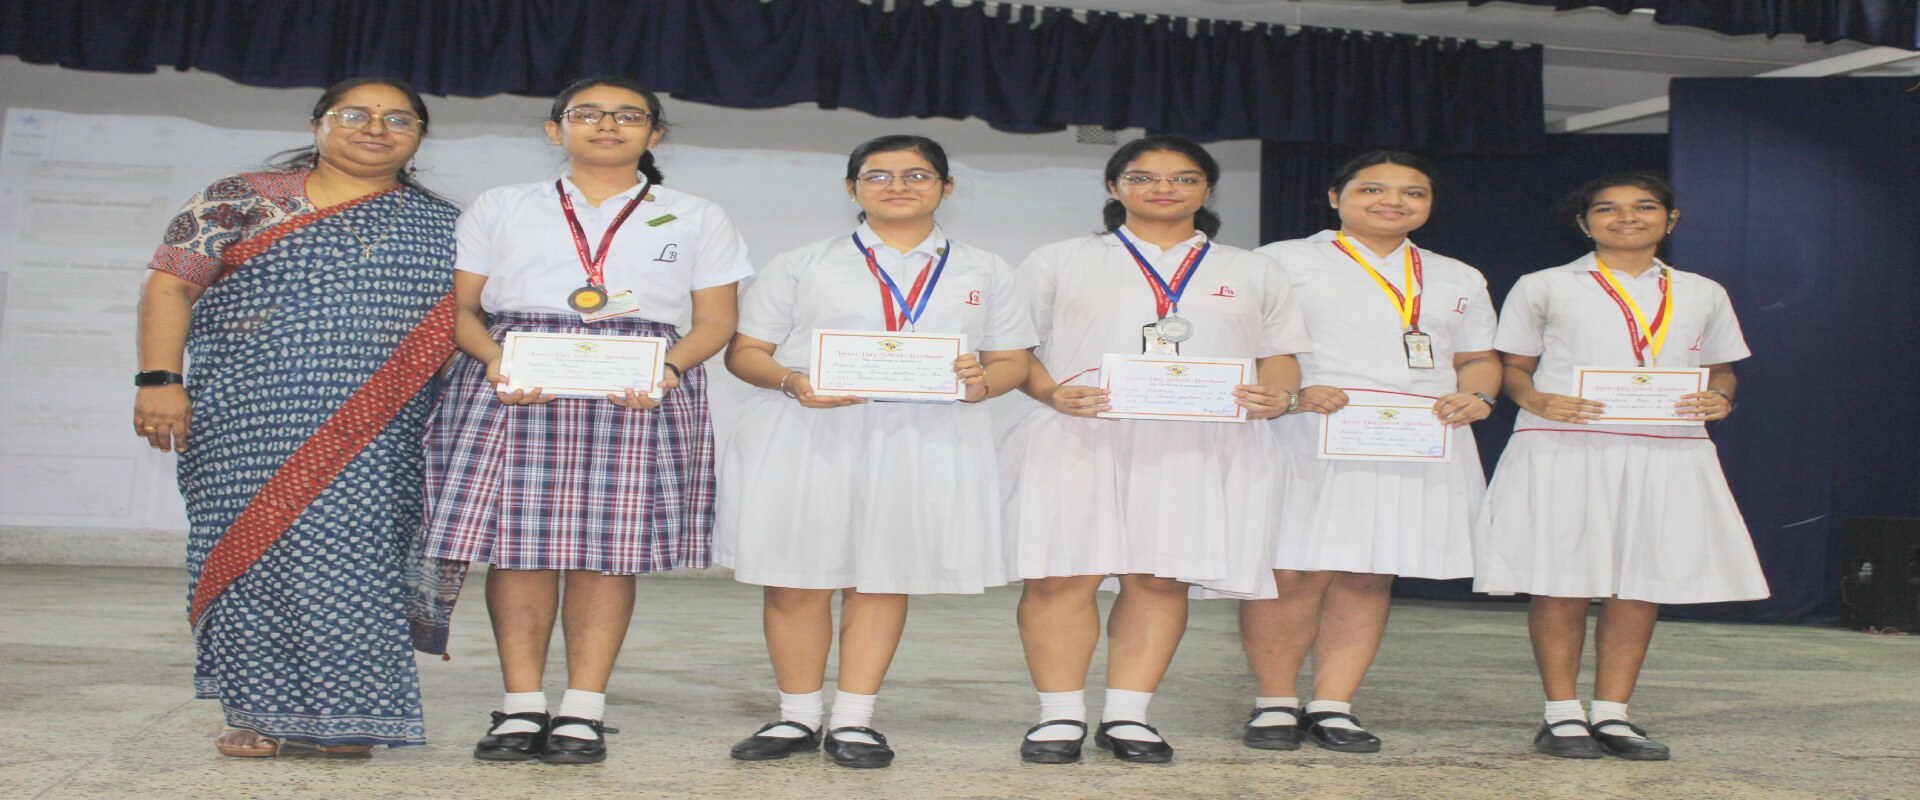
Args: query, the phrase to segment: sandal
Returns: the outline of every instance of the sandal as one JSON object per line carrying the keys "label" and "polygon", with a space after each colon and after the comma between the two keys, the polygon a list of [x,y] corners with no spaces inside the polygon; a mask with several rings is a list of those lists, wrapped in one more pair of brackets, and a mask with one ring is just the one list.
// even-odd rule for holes
{"label": "sandal", "polygon": [[[260,736],[255,732],[242,729],[230,728],[223,732],[215,741],[216,750],[223,756],[239,758],[272,758],[278,754],[280,742],[276,739]],[[220,739],[233,732],[254,733],[255,740],[252,746],[241,746],[221,743]]]}

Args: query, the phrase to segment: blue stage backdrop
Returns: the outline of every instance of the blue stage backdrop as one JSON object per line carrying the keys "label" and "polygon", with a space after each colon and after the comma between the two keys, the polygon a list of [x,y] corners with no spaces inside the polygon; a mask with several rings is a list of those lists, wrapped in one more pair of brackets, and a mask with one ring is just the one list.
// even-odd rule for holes
{"label": "blue stage backdrop", "polygon": [[1672,82],[1671,162],[1684,216],[1670,255],[1677,266],[1708,275],[1727,287],[1755,356],[1738,364],[1740,409],[1714,432],[1727,474],[1754,536],[1774,596],[1750,603],[1675,608],[1672,613],[1701,618],[1792,621],[1830,612],[1839,587],[1841,522],[1848,516],[1916,516],[1920,509],[1920,280],[1920,147],[1920,97],[1911,78],[1823,78],[1819,79],[1685,79]]}

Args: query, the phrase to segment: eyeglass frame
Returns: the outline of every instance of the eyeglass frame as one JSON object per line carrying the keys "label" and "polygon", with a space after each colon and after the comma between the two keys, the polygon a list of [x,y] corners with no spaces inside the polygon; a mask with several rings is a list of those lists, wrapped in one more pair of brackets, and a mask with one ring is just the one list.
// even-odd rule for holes
{"label": "eyeglass frame", "polygon": [[[653,112],[633,109],[620,109],[610,110],[584,105],[567,108],[561,112],[560,118],[570,124],[577,125],[597,125],[609,115],[614,115],[615,127],[652,127],[658,119]],[[620,122],[618,114],[640,114],[641,121],[630,124]],[[576,113],[596,115],[591,121],[573,119]]]}
{"label": "eyeglass frame", "polygon": [[[326,111],[322,116],[332,118],[343,127],[356,130],[364,130],[376,119],[380,119],[383,129],[396,133],[418,135],[423,134],[427,126],[427,121],[414,112],[403,110],[396,110],[374,113],[372,109],[362,106],[346,106]],[[367,120],[359,125],[352,124],[343,117],[346,113],[355,111],[367,114]],[[404,127],[396,126],[388,122],[389,117],[411,118],[412,123]]]}
{"label": "eyeglass frame", "polygon": [[[851,180],[855,185],[877,191],[889,189],[898,181],[910,190],[918,192],[932,191],[935,187],[945,183],[947,180],[932,170],[913,169],[901,174],[878,170],[861,173]],[[922,175],[926,176],[925,185],[916,186],[912,179]],[[886,179],[883,185],[878,179],[883,177]]]}
{"label": "eyeglass frame", "polygon": [[1145,173],[1129,172],[1118,176],[1115,181],[1120,187],[1144,190],[1152,188],[1157,184],[1164,182],[1169,187],[1177,191],[1190,191],[1199,189],[1207,185],[1207,179],[1202,175],[1154,175]]}

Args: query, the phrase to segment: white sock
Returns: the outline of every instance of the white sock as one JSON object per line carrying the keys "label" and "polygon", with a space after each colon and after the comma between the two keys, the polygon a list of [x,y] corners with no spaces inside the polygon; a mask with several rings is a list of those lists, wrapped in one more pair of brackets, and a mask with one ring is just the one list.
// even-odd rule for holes
{"label": "white sock", "polygon": [[796,723],[807,726],[805,730],[798,729],[794,724],[783,724],[767,730],[757,735],[780,738],[804,738],[819,729],[824,713],[823,690],[817,690],[808,693],[794,694],[780,692],[780,720],[785,723]]}
{"label": "white sock", "polygon": [[[547,712],[546,697],[542,691],[520,693],[506,692],[501,707],[502,713],[510,715],[519,713],[536,712]],[[492,734],[527,733],[539,731],[540,726],[530,721],[519,719],[510,719],[502,722],[491,730]]]}
{"label": "white sock", "polygon": [[[1041,709],[1039,722],[1062,720],[1072,720],[1084,723],[1086,719],[1085,694],[1084,689],[1062,692],[1037,692]],[[1034,741],[1069,741],[1081,739],[1085,733],[1084,728],[1068,725],[1048,725],[1033,732],[1026,737]]]}
{"label": "white sock", "polygon": [[[1257,727],[1290,726],[1298,725],[1298,721],[1293,715],[1282,712],[1269,711],[1262,713],[1248,724]],[[1263,708],[1282,707],[1299,708],[1299,699],[1295,697],[1255,697],[1255,709]]]}
{"label": "white sock", "polygon": [[[836,689],[829,729],[836,729],[846,727],[870,727],[878,694],[856,694]],[[841,733],[833,736],[840,741],[870,744],[880,743],[865,733]]]}
{"label": "white sock", "polygon": [[[1585,719],[1586,715],[1580,701],[1576,700],[1550,701],[1545,702],[1543,720],[1548,723],[1556,723],[1566,721],[1576,721]],[[1554,735],[1569,737],[1588,735],[1588,731],[1582,726],[1568,725],[1557,725],[1551,729]]]}
{"label": "white sock", "polygon": [[[1316,700],[1308,703],[1303,711],[1307,714],[1322,712],[1333,712],[1345,714],[1351,714],[1351,704],[1347,702]],[[1353,730],[1361,730],[1360,726],[1347,719],[1332,718],[1320,723],[1322,727]]]}
{"label": "white sock", "polygon": [[[605,694],[600,692],[589,692],[570,688],[565,691],[555,717],[575,717],[599,721],[604,719]],[[583,739],[598,739],[599,735],[592,728],[577,724],[568,724],[553,730],[551,734]]]}
{"label": "white sock", "polygon": [[1627,704],[1608,701],[1593,700],[1591,704],[1590,722],[1598,732],[1619,736],[1638,738],[1644,738],[1623,724],[1604,724],[1610,722],[1624,723],[1628,721]]}
{"label": "white sock", "polygon": [[1143,726],[1147,719],[1147,709],[1154,693],[1109,688],[1105,690],[1102,723],[1118,721],[1141,723],[1136,725],[1119,725],[1108,730],[1108,736],[1131,740],[1157,742],[1163,740]]}

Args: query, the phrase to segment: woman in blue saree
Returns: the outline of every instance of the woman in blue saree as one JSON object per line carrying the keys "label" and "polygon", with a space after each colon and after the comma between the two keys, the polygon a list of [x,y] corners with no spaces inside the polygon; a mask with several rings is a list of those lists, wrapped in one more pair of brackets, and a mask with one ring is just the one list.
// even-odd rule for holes
{"label": "woman in blue saree", "polygon": [[416,92],[399,80],[363,77],[329,87],[312,112],[313,148],[295,151],[269,171],[230,176],[198,193],[171,222],[141,296],[135,432],[158,450],[179,452],[178,477],[189,515],[190,619],[197,649],[196,696],[221,701],[229,727],[214,744],[229,757],[266,757],[290,740],[337,754],[366,753],[372,746],[424,744],[424,724],[406,610],[413,596],[402,580],[420,520],[423,464],[420,439],[432,403],[426,385],[453,348],[451,288],[455,207],[414,184],[404,172],[426,131],[427,109]]}

